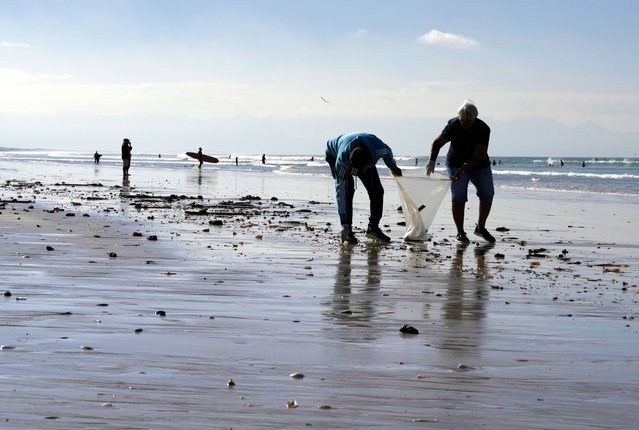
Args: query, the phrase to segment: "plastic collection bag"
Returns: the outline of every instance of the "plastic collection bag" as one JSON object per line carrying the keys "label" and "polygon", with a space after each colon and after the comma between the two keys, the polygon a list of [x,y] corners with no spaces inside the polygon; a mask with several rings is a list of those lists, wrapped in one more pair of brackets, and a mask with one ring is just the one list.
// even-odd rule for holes
{"label": "plastic collection bag", "polygon": [[402,208],[406,224],[406,232],[403,238],[410,241],[421,241],[427,239],[427,233],[440,206],[450,186],[450,178],[444,175],[434,172],[428,178],[422,171],[420,176],[410,176],[410,172],[405,172],[404,176],[396,177]]}

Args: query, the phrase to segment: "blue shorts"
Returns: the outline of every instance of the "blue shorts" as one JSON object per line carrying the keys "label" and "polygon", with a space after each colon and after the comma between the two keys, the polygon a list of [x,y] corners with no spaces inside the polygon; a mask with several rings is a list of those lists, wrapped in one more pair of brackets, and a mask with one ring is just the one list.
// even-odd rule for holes
{"label": "blue shorts", "polygon": [[[494,187],[491,166],[485,168],[473,170],[466,172],[456,181],[451,181],[451,197],[453,203],[464,203],[468,201],[467,193],[469,181],[476,187],[476,194],[481,202],[492,203],[494,195]],[[448,173],[450,177],[454,176],[459,168],[457,167],[447,166]]]}

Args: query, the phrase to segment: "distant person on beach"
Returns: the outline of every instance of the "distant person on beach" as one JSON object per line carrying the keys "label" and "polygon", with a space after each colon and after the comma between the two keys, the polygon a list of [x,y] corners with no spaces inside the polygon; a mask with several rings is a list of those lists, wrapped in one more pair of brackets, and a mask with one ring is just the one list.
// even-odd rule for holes
{"label": "distant person on beach", "polygon": [[100,159],[102,155],[97,152],[99,151],[96,151],[94,155],[94,164],[99,164],[100,160]]}
{"label": "distant person on beach", "polygon": [[129,171],[131,160],[131,154],[132,146],[130,140],[126,137],[123,141],[121,148],[121,156],[123,164],[123,177],[129,177]]}
{"label": "distant person on beach", "polygon": [[384,192],[376,166],[377,161],[381,158],[395,176],[402,176],[402,171],[397,166],[391,148],[374,135],[366,133],[350,133],[338,136],[327,141],[326,152],[326,160],[330,167],[335,183],[339,217],[342,226],[341,237],[342,242],[356,244],[357,240],[352,230],[353,202],[355,187],[353,176],[357,176],[366,189],[370,200],[370,215],[366,236],[382,242],[389,242],[390,238],[382,232],[379,226],[383,210],[383,198]]}
{"label": "distant person on beach", "polygon": [[582,161],[582,167],[586,167],[586,165],[585,161]]}
{"label": "distant person on beach", "polygon": [[202,155],[202,149],[200,146],[199,149],[197,153],[198,155],[198,160],[199,162],[198,169],[201,169],[203,164]]}
{"label": "distant person on beach", "polygon": [[238,160],[239,160],[237,156],[235,158],[235,165],[238,166]]}
{"label": "distant person on beach", "polygon": [[446,143],[451,142],[446,159],[447,172],[451,179],[452,215],[457,231],[456,241],[461,244],[470,244],[464,229],[465,207],[469,182],[475,186],[479,200],[479,212],[474,234],[491,243],[495,243],[495,238],[486,230],[485,225],[490,212],[494,195],[494,186],[490,160],[487,153],[489,144],[490,130],[489,126],[478,117],[478,109],[471,100],[466,100],[458,110],[458,116],[449,120],[441,133],[436,136],[431,146],[430,158],[427,167],[427,177],[435,170],[436,160],[440,150]]}
{"label": "distant person on beach", "polygon": [[266,164],[266,157],[264,153],[262,156],[262,164]]}

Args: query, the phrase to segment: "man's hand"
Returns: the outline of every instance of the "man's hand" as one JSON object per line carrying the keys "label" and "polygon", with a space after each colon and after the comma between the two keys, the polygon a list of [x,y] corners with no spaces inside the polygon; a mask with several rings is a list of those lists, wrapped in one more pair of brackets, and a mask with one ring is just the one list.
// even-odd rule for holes
{"label": "man's hand", "polygon": [[429,161],[426,167],[426,175],[429,176],[434,172],[435,168],[435,161],[431,160],[432,161]]}
{"label": "man's hand", "polygon": [[401,169],[398,168],[396,169],[395,170],[391,172],[393,176],[400,177],[402,176],[402,172]]}
{"label": "man's hand", "polygon": [[452,181],[456,181],[460,179],[461,176],[465,173],[466,173],[467,168],[467,164],[466,163],[460,167],[456,172],[454,176],[450,177]]}

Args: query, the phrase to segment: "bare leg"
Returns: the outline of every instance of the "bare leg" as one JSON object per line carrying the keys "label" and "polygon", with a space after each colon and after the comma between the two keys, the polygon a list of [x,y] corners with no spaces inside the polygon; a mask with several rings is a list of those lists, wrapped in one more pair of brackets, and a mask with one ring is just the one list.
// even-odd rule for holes
{"label": "bare leg", "polygon": [[452,213],[453,219],[457,229],[457,233],[464,233],[464,221],[465,207],[465,203],[452,203]]}
{"label": "bare leg", "polygon": [[479,211],[478,222],[477,224],[480,229],[484,229],[485,228],[485,224],[490,213],[492,205],[492,202],[481,202],[480,200],[479,205]]}

